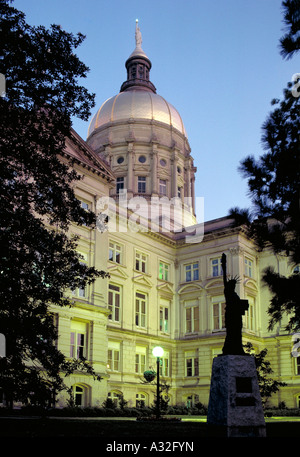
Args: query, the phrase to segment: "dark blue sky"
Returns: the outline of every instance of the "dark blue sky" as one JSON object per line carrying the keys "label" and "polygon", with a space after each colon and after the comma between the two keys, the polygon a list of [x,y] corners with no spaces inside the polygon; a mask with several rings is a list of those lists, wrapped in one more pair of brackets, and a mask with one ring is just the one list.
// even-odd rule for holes
{"label": "dark blue sky", "polygon": [[[262,152],[261,143],[261,126],[271,109],[270,101],[274,98],[281,98],[283,90],[294,74],[300,71],[299,57],[285,62],[279,54],[279,40],[283,33],[281,0],[94,0],[15,0],[13,5],[26,13],[27,22],[34,25],[60,24],[65,30],[73,33],[80,32],[86,35],[86,40],[77,52],[80,57],[90,68],[88,78],[83,82],[90,91],[96,93],[96,111],[106,99],[118,93],[122,83],[126,78],[125,62],[135,47],[134,31],[136,18],[138,18],[143,40],[142,47],[152,62],[151,79],[160,95],[177,108],[183,119],[197,169],[196,184],[196,195],[205,199],[205,221],[224,216],[232,206],[249,207],[246,182],[237,171],[240,161],[248,155],[259,156]],[[85,140],[87,132],[88,123],[74,119],[74,128]]]}

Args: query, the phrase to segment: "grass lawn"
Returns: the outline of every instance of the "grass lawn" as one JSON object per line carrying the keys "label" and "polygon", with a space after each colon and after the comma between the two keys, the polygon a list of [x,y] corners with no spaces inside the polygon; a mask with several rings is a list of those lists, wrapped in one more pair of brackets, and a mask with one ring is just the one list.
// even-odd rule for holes
{"label": "grass lawn", "polygon": [[[97,437],[98,439],[113,440],[119,439],[124,441],[141,440],[152,440],[150,439],[178,441],[199,440],[211,437],[208,433],[208,431],[205,417],[184,417],[181,422],[141,422],[134,419],[122,418],[63,418],[13,417],[0,417],[0,437],[26,437],[30,438],[47,437]],[[300,437],[300,418],[267,418],[266,422],[267,438],[273,438]]]}

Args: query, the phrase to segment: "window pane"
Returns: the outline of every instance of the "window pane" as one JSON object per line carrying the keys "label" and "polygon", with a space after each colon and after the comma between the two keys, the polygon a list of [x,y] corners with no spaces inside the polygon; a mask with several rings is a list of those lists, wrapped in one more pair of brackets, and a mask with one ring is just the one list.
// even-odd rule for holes
{"label": "window pane", "polygon": [[78,334],[77,337],[77,341],[78,345],[83,346],[84,346],[84,334]]}
{"label": "window pane", "polygon": [[199,375],[199,362],[198,358],[194,358],[194,375],[197,376]]}
{"label": "window pane", "polygon": [[214,304],[213,307],[213,317],[214,329],[218,329],[219,327],[219,304]]}
{"label": "window pane", "polygon": [[188,333],[192,332],[192,328],[191,313],[191,308],[187,308],[186,311],[186,332],[188,332]]}
{"label": "window pane", "polygon": [[145,193],[146,191],[146,177],[138,177],[138,192],[141,193]]}
{"label": "window pane", "polygon": [[164,265],[165,269],[165,280],[168,280],[168,265],[166,264]]}
{"label": "window pane", "polygon": [[225,312],[226,304],[224,303],[223,302],[221,306],[222,308],[222,328],[225,328]]}
{"label": "window pane", "polygon": [[186,362],[187,376],[192,376],[192,359],[187,359]]}
{"label": "window pane", "polygon": [[168,332],[168,319],[169,321],[168,313],[169,315],[168,310],[168,308],[165,308],[165,329],[164,327],[165,332]]}
{"label": "window pane", "polygon": [[194,307],[194,331],[197,332],[199,331],[199,309],[198,307]]}
{"label": "window pane", "polygon": [[86,288],[79,288],[79,297],[85,298],[84,297],[86,296],[85,289]]}
{"label": "window pane", "polygon": [[191,281],[191,266],[187,266],[186,269],[186,279],[187,283],[189,281]]}
{"label": "window pane", "polygon": [[146,356],[142,354],[141,356],[140,354],[141,362],[141,373],[144,373],[146,365]]}
{"label": "window pane", "polygon": [[119,371],[119,351],[114,351],[114,369],[115,371]]}

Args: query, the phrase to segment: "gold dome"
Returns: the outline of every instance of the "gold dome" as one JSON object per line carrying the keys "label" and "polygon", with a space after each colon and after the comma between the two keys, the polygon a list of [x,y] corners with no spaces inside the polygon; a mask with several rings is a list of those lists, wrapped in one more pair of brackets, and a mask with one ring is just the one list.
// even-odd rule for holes
{"label": "gold dome", "polygon": [[160,122],[176,129],[182,134],[187,137],[183,122],[177,110],[161,96],[150,91],[142,90],[128,90],[130,91],[121,92],[115,96],[105,101],[91,120],[88,131],[88,137],[97,129],[109,123],[132,120],[151,120]]}

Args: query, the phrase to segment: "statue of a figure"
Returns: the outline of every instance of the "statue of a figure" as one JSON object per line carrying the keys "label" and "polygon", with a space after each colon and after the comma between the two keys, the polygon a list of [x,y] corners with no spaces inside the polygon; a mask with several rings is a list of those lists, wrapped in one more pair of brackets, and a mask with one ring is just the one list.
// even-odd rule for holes
{"label": "statue of a figure", "polygon": [[138,20],[136,20],[136,26],[135,35],[136,47],[141,47],[142,41],[142,37],[139,26],[138,25]]}
{"label": "statue of a figure", "polygon": [[226,302],[225,315],[226,339],[223,348],[223,355],[245,355],[242,343],[242,316],[249,307],[248,300],[241,300],[235,291],[235,288],[237,281],[236,279],[227,279],[226,268],[226,255],[222,253],[222,258],[221,260],[223,272],[224,292]]}

